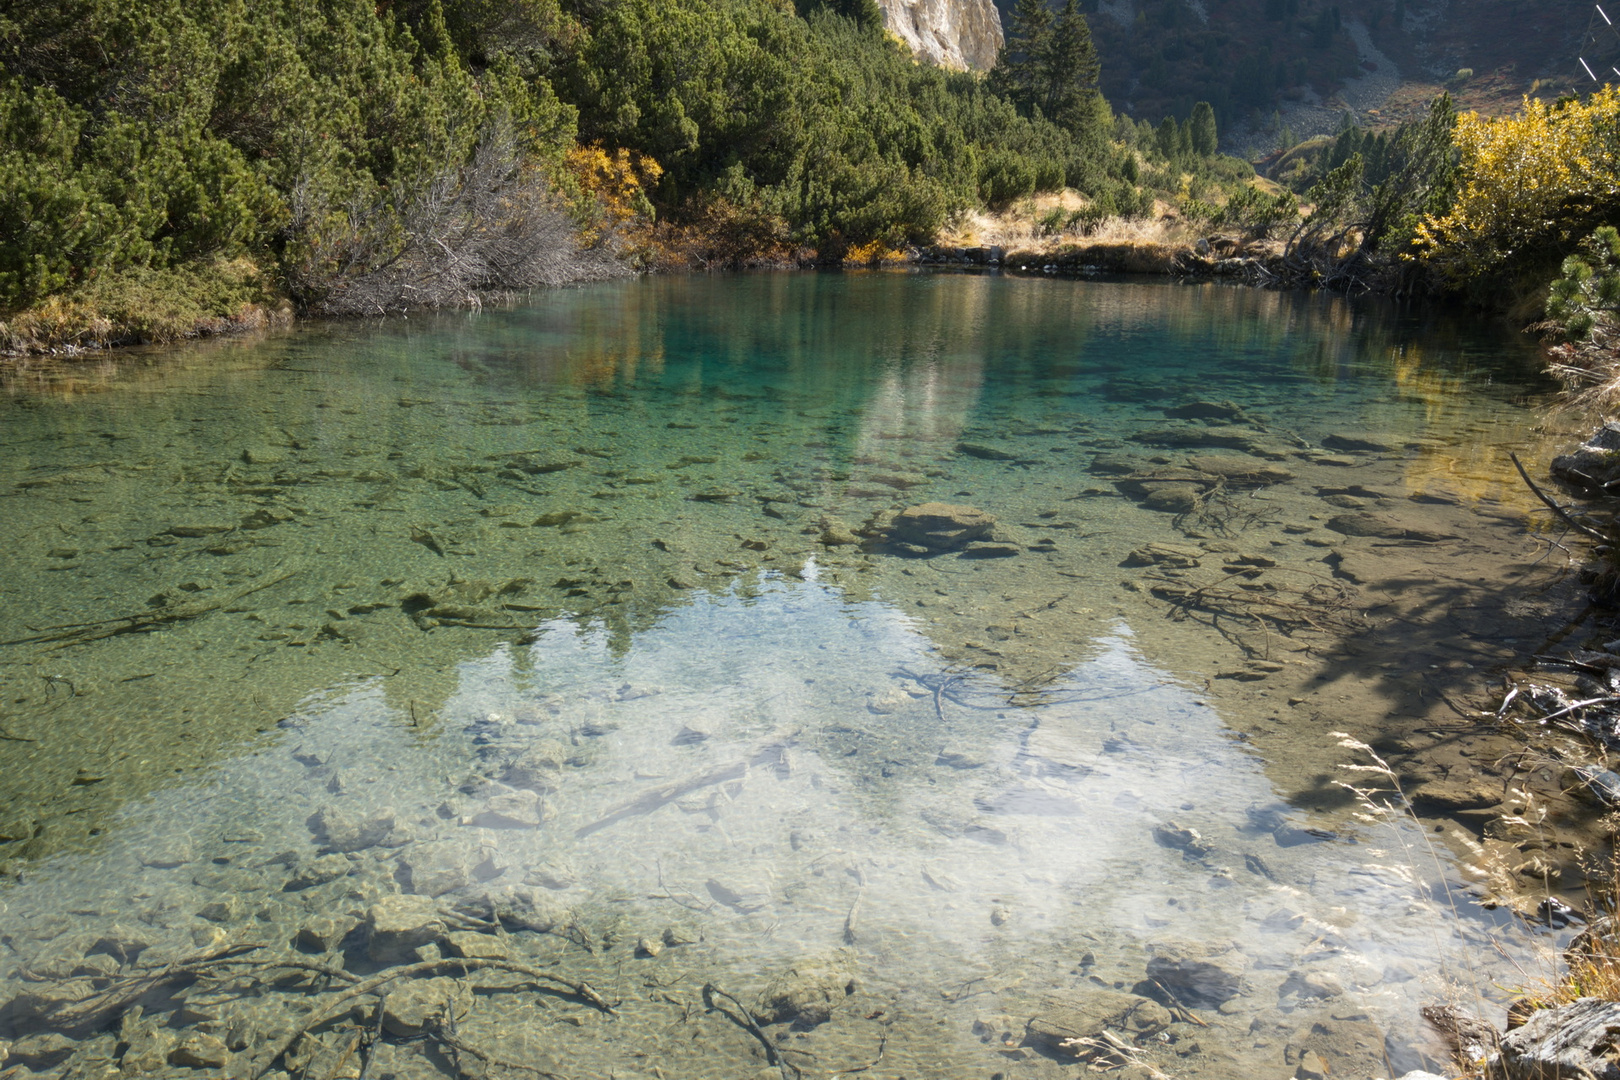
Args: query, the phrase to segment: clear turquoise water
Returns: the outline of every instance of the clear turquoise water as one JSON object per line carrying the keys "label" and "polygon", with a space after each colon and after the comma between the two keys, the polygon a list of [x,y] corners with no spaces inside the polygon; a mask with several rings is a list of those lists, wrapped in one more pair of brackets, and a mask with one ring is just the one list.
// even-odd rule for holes
{"label": "clear turquoise water", "polygon": [[[1190,545],[1210,562],[1261,551],[1276,595],[1315,606],[1346,581],[1323,564],[1327,491],[1361,490],[1408,526],[1511,541],[1523,503],[1503,463],[1541,393],[1527,346],[1464,319],[1232,288],[851,273],[656,279],[550,293],[521,308],[317,328],[12,380],[0,409],[0,529],[14,568],[0,590],[4,844],[17,877],[0,895],[0,999],[53,978],[110,979],[219,943],[254,940],[283,953],[312,918],[360,920],[379,897],[406,890],[464,906],[519,893],[551,915],[556,933],[513,932],[508,947],[619,1000],[620,1019],[526,992],[481,994],[461,1032],[508,1058],[573,1076],[750,1076],[769,1066],[752,1034],[702,1005],[707,982],[750,1004],[780,972],[819,964],[855,988],[820,1026],[766,1028],[805,1075],[846,1074],[884,1051],[871,1076],[1074,1076],[1068,1054],[1024,1042],[1030,1018],[1137,988],[1171,938],[1234,949],[1245,992],[1140,1038],[1142,1061],[1176,1076],[1288,1076],[1304,1047],[1334,1054],[1335,1075],[1397,1075],[1432,1053],[1415,1005],[1501,978],[1485,942],[1513,928],[1442,898],[1456,871],[1410,827],[1335,822],[1335,840],[1292,843],[1313,820],[1279,802],[1294,766],[1260,758],[1235,737],[1248,706],[1209,693],[1209,674],[1248,662],[1230,633],[1165,621],[1166,606],[1119,564],[1147,543]],[[311,988],[256,985],[250,1007],[225,988],[194,1008],[160,995],[144,1003],[148,1025],[224,1038],[237,1076],[289,1026]],[[1145,508],[1094,469],[1098,453],[1185,474],[1189,455],[1232,455],[1291,477],[1181,514]],[[999,551],[911,555],[874,535],[895,509],[931,501],[971,505],[996,516]],[[439,1075],[450,1060],[421,1041],[378,1046],[371,1075]],[[389,824],[333,863],[319,812]],[[1241,405],[1238,424],[1167,420],[1164,409],[1200,399]],[[125,1040],[84,1037],[70,1067],[130,1060]],[[1296,736],[1318,766],[1350,755],[1314,728]],[[107,966],[108,927],[133,927],[144,948]],[[40,1034],[53,1023],[13,1005],[0,1038]],[[374,970],[362,924],[336,953],[357,972]],[[1207,851],[1166,846],[1168,827],[1196,828]],[[824,543],[829,529],[875,532],[860,545]],[[1388,449],[1337,450],[1347,435]]]}

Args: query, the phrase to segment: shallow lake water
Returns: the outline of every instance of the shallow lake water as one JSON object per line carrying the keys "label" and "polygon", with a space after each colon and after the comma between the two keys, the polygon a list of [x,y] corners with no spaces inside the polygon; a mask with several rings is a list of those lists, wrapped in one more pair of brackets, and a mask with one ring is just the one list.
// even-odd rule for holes
{"label": "shallow lake water", "polygon": [[[1333,719],[1288,729],[1289,753],[1267,757],[1245,735],[1276,703],[1222,692],[1304,664],[1359,626],[1358,586],[1403,553],[1456,566],[1526,542],[1526,501],[1507,462],[1545,386],[1527,344],[1444,314],[1238,289],[957,275],[808,274],[640,280],[540,295],[520,308],[332,326],[11,379],[0,405],[0,536],[9,552],[0,619],[0,1057],[23,1075],[786,1077],[1188,1076],[1396,1076],[1444,1057],[1417,1011],[1434,1000],[1488,1007],[1534,968],[1545,940],[1469,899],[1449,851],[1402,815],[1306,812],[1292,793],[1367,757],[1335,739]],[[930,534],[896,512],[930,502],[957,508]]]}

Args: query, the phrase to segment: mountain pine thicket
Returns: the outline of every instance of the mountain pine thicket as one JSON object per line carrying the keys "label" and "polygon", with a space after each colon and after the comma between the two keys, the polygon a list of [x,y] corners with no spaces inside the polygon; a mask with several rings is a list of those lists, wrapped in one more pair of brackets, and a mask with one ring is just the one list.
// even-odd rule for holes
{"label": "mountain pine thicket", "polygon": [[1071,186],[1128,213],[1152,204],[1139,187],[1136,154],[1116,142],[1114,117],[1094,87],[1096,64],[1083,16],[1069,3],[1036,54],[1009,54],[991,79],[920,64],[888,35],[871,0],[554,0],[69,0],[49,4],[0,2],[0,316],[77,300],[108,305],[137,283],[136,304],[188,289],[202,307],[222,311],[258,296],[287,295],[301,310],[336,313],[376,311],[456,300],[479,288],[515,288],[612,272],[615,227],[631,219],[699,233],[705,259],[737,262],[759,252],[816,251],[823,259],[929,239],[954,212]]}
{"label": "mountain pine thicket", "polygon": [[[515,290],[624,272],[627,266],[856,259],[934,237],[955,214],[1071,187],[1088,198],[1082,211],[1050,211],[1041,229],[1082,232],[1106,216],[1146,216],[1161,199],[1195,225],[1288,235],[1311,281],[1425,280],[1456,288],[1479,268],[1498,279],[1526,262],[1519,238],[1479,229],[1449,203],[1491,183],[1468,172],[1482,157],[1452,143],[1449,111],[1401,134],[1348,129],[1292,176],[1313,213],[1301,224],[1294,193],[1257,190],[1250,165],[1217,154],[1218,124],[1232,99],[1200,100],[1158,121],[1115,114],[1097,87],[1110,65],[1094,45],[1085,0],[1014,0],[1001,59],[987,76],[922,65],[888,34],[872,0],[73,0],[0,0],[0,339],[75,342],[159,339],[277,305],[313,313],[361,314],[464,301],[481,289]],[[1325,49],[1341,38],[1329,4],[1289,0],[1276,11],[1281,26],[1314,25]],[[1552,269],[1583,240],[1578,230],[1539,238]],[[1582,188],[1571,221],[1597,220],[1611,202]],[[1579,109],[1541,116],[1538,139],[1571,129]],[[1141,8],[1179,32],[1181,16],[1153,2]]]}

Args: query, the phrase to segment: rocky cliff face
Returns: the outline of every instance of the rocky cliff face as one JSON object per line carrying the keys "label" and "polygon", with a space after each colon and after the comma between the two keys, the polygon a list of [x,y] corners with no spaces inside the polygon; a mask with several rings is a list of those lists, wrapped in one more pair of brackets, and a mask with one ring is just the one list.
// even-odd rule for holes
{"label": "rocky cliff face", "polygon": [[904,41],[922,58],[947,68],[985,70],[993,66],[1003,38],[999,14],[991,0],[877,0],[884,12],[886,28]]}

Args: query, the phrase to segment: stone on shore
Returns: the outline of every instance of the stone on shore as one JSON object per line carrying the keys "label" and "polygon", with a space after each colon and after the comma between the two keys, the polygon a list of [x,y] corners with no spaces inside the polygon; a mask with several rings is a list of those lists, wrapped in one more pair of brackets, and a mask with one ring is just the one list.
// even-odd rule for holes
{"label": "stone on shore", "polygon": [[1616,1061],[1613,1052],[1616,1031],[1620,1029],[1620,1003],[1587,997],[1560,1007],[1535,1011],[1525,1023],[1502,1038],[1498,1054],[1488,1065],[1488,1074],[1506,1080],[1548,1080],[1559,1077],[1579,1077],[1583,1080],[1620,1080],[1620,1061]]}
{"label": "stone on shore", "polygon": [[1550,470],[1554,476],[1582,488],[1590,489],[1602,494],[1610,494],[1609,485],[1620,480],[1620,422],[1611,421],[1596,430],[1586,443],[1570,454],[1554,456],[1550,464]]}

